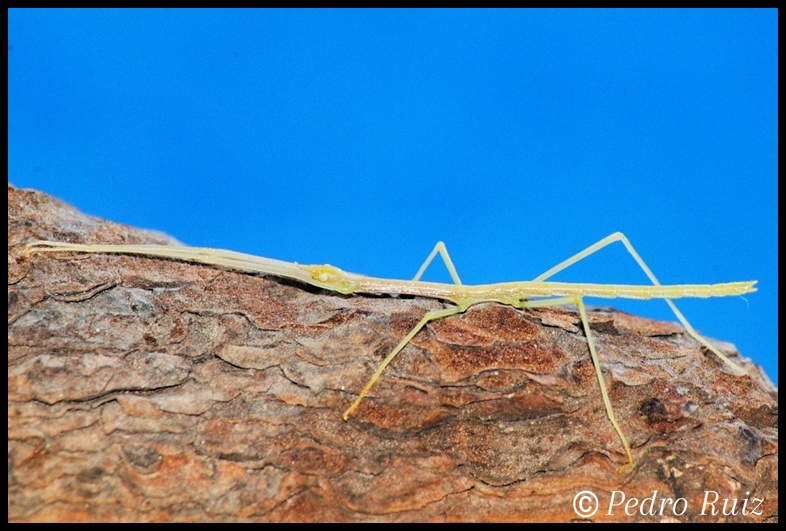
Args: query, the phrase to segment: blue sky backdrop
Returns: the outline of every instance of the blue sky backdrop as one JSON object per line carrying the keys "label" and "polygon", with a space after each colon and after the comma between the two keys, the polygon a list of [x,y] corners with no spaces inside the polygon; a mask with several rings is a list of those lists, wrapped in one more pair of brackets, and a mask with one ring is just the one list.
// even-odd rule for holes
{"label": "blue sky backdrop", "polygon": [[[777,381],[777,14],[776,10],[470,11],[9,10],[8,17],[8,171],[11,184],[43,190],[92,215],[169,233],[186,244],[225,248],[302,263],[331,263],[355,273],[410,278],[437,240],[445,240],[465,284],[527,279],[616,230],[624,232],[663,283],[706,283],[758,279],[759,291],[744,298],[678,300],[678,305],[700,333],[734,343]],[[620,245],[612,247],[559,275],[556,280],[646,284],[647,279]],[[664,302],[589,301],[658,319],[675,320]],[[429,280],[450,280],[441,265],[429,273]]]}

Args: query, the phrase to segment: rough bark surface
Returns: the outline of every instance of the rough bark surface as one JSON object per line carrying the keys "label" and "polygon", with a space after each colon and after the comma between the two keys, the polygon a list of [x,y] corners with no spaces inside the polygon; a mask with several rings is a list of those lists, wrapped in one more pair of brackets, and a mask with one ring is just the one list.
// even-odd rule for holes
{"label": "rough bark surface", "polygon": [[[613,311],[592,311],[589,316],[618,418],[633,446],[637,464],[630,474],[615,471],[625,460],[621,444],[606,416],[577,312],[559,308],[522,311],[490,303],[429,325],[401,353],[348,423],[340,417],[386,354],[426,312],[445,305],[436,300],[338,295],[285,281],[176,261],[129,256],[25,255],[22,244],[37,239],[90,243],[168,243],[168,237],[85,216],[40,191],[8,189],[8,519],[14,521],[578,521],[573,500],[580,491],[592,490],[601,504],[594,521],[774,521],[778,513],[778,394],[765,375],[724,342],[717,345],[750,370],[748,376],[735,376],[673,323],[657,322]],[[608,510],[614,490],[646,503],[625,511],[624,504]]]}

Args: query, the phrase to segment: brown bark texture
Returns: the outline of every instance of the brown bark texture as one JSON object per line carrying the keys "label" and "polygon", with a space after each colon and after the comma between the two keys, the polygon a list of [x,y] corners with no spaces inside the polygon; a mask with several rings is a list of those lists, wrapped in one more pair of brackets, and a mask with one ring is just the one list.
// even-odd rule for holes
{"label": "brown bark texture", "polygon": [[592,510],[591,490],[599,502],[593,521],[776,521],[778,512],[778,394],[768,378],[729,344],[716,344],[749,371],[737,377],[673,323],[654,321],[606,309],[591,311],[589,317],[619,423],[631,441],[637,464],[629,474],[615,470],[626,462],[621,443],[607,417],[577,311],[560,307],[522,311],[492,303],[428,324],[398,356],[347,423],[340,417],[381,361],[427,311],[447,306],[436,299],[346,296],[275,278],[171,260],[121,255],[25,254],[24,243],[40,239],[85,243],[172,243],[166,236],[88,217],[42,192],[8,188],[8,520],[21,521],[580,521],[578,510]]}

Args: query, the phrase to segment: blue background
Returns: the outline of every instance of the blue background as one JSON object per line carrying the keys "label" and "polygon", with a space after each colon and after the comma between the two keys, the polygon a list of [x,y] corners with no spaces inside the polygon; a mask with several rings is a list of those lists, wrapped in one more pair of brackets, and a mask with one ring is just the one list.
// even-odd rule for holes
{"label": "blue background", "polygon": [[[8,181],[48,192],[93,215],[171,234],[186,244],[226,248],[302,263],[332,263],[346,270],[378,276],[410,278],[437,240],[444,239],[465,284],[529,279],[613,231],[623,231],[663,283],[706,283],[758,279],[760,292],[739,298],[676,301],[687,317],[702,334],[732,342],[777,380],[777,14],[776,10],[603,11],[135,11],[9,10]],[[557,276],[555,280],[646,284],[647,280],[619,243]],[[664,302],[588,301],[655,318],[675,321]],[[441,265],[426,275],[431,280],[450,280]]]}

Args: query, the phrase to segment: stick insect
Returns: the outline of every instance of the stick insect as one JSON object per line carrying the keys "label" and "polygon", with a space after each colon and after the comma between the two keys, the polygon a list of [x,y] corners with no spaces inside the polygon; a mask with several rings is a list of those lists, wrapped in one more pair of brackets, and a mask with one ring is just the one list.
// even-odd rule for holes
{"label": "stick insect", "polygon": [[[438,242],[411,281],[371,277],[347,272],[330,265],[304,265],[224,250],[179,246],[151,245],[87,245],[45,241],[36,241],[27,245],[27,251],[33,253],[65,252],[143,255],[225,267],[246,272],[268,274],[293,280],[343,294],[378,294],[418,296],[442,300],[453,305],[428,312],[380,364],[353,402],[342,415],[345,422],[368,394],[386,368],[423,327],[432,321],[463,313],[476,304],[487,302],[495,302],[521,309],[575,304],[578,310],[607,415],[623,445],[628,461],[619,471],[630,470],[635,462],[628,439],[618,423],[610,400],[588,319],[583,297],[646,299],[656,298],[664,299],[690,336],[718,357],[737,374],[744,374],[745,370],[698,334],[671,300],[677,298],[735,296],[755,291],[756,280],[716,284],[662,285],[624,235],[616,231],[529,281],[476,285],[463,285],[444,243]],[[621,242],[653,284],[647,285],[570,283],[547,281],[552,276],[614,242]],[[421,277],[438,253],[452,276],[453,284],[420,281]]]}

